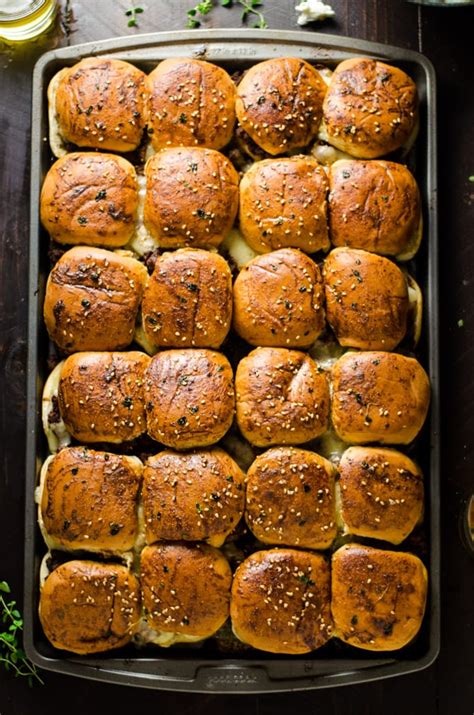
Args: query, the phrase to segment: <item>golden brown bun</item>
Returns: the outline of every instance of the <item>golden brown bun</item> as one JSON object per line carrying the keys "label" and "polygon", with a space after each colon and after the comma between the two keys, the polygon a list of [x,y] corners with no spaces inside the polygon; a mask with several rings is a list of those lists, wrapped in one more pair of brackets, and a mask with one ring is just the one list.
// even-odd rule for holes
{"label": "golden brown bun", "polygon": [[207,248],[220,245],[232,227],[238,210],[238,174],[228,159],[218,152],[210,149],[186,147],[162,150],[149,159],[146,165],[146,190],[144,210],[145,226],[161,247],[176,248],[188,246]]}
{"label": "golden brown bun", "polygon": [[423,476],[418,466],[405,455],[395,450],[372,447],[351,447],[344,452],[339,465],[339,479],[341,518],[344,524],[345,533],[385,540],[395,544],[401,543],[409,534],[420,520],[423,512]]}
{"label": "golden brown bun", "polygon": [[144,398],[144,375],[150,359],[147,355],[134,351],[128,352],[89,352],[77,353],[67,358],[62,369],[59,387],[58,398],[60,413],[68,431],[77,441],[94,443],[99,442],[119,443],[132,440],[146,431],[146,420]]}
{"label": "golden brown bun", "polygon": [[117,552],[133,549],[137,534],[137,500],[142,477],[142,463],[136,458],[89,450],[83,447],[72,447],[61,450],[49,461],[44,480],[40,509],[44,530],[48,541],[53,548],[99,550]]}
{"label": "golden brown bun", "polygon": [[278,346],[307,348],[315,341],[325,327],[323,300],[324,296],[320,269],[309,257],[295,249],[282,249],[255,258],[243,267],[234,284],[234,329],[245,340],[254,346]]}
{"label": "golden brown bun", "polygon": [[232,588],[231,607],[232,628],[237,638],[257,649],[275,653],[298,654],[306,653],[323,646],[332,635],[332,619],[330,609],[330,578],[329,565],[324,557],[313,553],[288,549],[273,549],[254,553],[239,566],[235,574]]}
{"label": "golden brown bun", "polygon": [[133,151],[140,144],[145,124],[145,74],[131,64],[120,60],[90,57],[82,60],[74,66],[62,70],[54,93],[54,77],[48,92],[48,100],[54,104],[60,133],[64,140],[80,147],[89,147],[121,152]]}
{"label": "golden brown bun", "polygon": [[155,356],[147,369],[145,386],[148,432],[152,438],[173,449],[184,449],[208,446],[217,442],[225,435],[232,423],[234,412],[235,399],[232,368],[226,357],[220,353],[204,349],[166,350]]}
{"label": "golden brown bun", "polygon": [[209,450],[204,449],[186,453],[164,451],[148,459],[144,468],[143,501],[147,543],[166,540],[205,541],[216,547],[221,546],[242,517],[244,508],[244,474],[231,457],[220,448]]}
{"label": "golden brown bun", "polygon": [[329,406],[329,390],[326,375],[319,370],[315,362],[303,352],[281,348],[257,348],[239,363],[236,373],[236,415],[239,428],[245,438],[253,445],[265,447],[276,444],[301,444],[319,436],[327,429]]}
{"label": "golden brown bun", "polygon": [[255,251],[262,253],[284,247],[295,247],[309,253],[330,248],[327,223],[327,203],[328,181],[324,170],[314,158],[306,156],[296,156],[290,158],[265,160],[256,163],[243,175],[240,186],[240,229],[246,240]]}
{"label": "golden brown bun", "polygon": [[103,153],[77,152],[68,154],[54,163],[47,173],[42,187],[40,208],[42,224],[55,241],[62,244],[81,244],[113,248],[124,246],[134,234],[138,200],[137,176],[133,165],[122,157]]}
{"label": "golden brown bun", "polygon": [[64,563],[50,574],[43,585],[40,599],[39,614],[42,626],[46,636],[53,646],[79,654],[97,653],[124,646],[129,642],[137,629],[141,611],[140,587],[137,579],[125,566],[113,564],[74,560]]}
{"label": "golden brown bun", "polygon": [[389,259],[361,250],[346,248],[336,248],[325,258],[323,272],[324,276],[327,320],[340,345],[369,350],[393,350],[403,339],[407,330],[408,291],[406,279],[399,267]]}
{"label": "golden brown bun", "polygon": [[332,165],[329,172],[329,221],[331,240],[334,246],[346,246],[363,249],[385,255],[395,256],[405,260],[412,257],[417,251],[421,237],[422,227],[420,193],[414,177],[406,167],[394,162],[384,161],[339,160]]}
{"label": "golden brown bun", "polygon": [[335,487],[335,468],[331,463],[314,452],[290,447],[278,447],[269,450],[258,456],[249,469],[247,475],[246,506],[246,520],[249,527],[256,537],[263,543],[302,547],[313,549],[324,549],[329,547],[336,536]]}
{"label": "golden brown bun", "polygon": [[145,265],[134,259],[101,249],[77,246],[64,253],[54,267],[48,278],[44,306],[44,319],[51,339],[66,353],[91,350],[112,350],[125,348],[132,342],[139,305],[148,275]]}
{"label": "golden brown bun", "polygon": [[232,577],[230,566],[221,552],[206,544],[189,545],[181,543],[169,543],[144,547],[141,556],[141,579],[143,599],[149,625],[160,632],[170,632],[206,638],[214,634],[225,622],[229,613],[230,592]]}
{"label": "golden brown bun", "polygon": [[334,635],[353,646],[367,650],[378,651],[396,650],[408,644],[419,630],[424,613],[427,593],[427,571],[418,557],[408,553],[381,550],[356,544],[347,544],[332,555],[332,599],[331,606],[335,629]]}
{"label": "golden brown bun", "polygon": [[147,77],[147,83],[149,98],[149,115],[148,124],[151,142],[155,150],[169,147],[184,146],[202,146],[213,149],[220,149],[229,143],[232,136],[235,120],[235,84],[224,69],[208,62],[187,58],[175,58],[162,61]]}
{"label": "golden brown bun", "polygon": [[412,79],[400,69],[369,58],[353,58],[341,62],[334,71],[324,100],[323,116],[329,143],[353,156],[361,158],[375,158],[388,154],[406,143],[416,128],[418,109],[418,102],[416,86]]}
{"label": "golden brown bun", "polygon": [[428,377],[418,360],[393,353],[373,351],[369,352],[349,352],[342,356],[334,365],[332,371],[333,390],[332,401],[332,423],[339,438],[346,442],[355,443],[380,442],[387,444],[408,444],[415,438],[423,426],[428,410],[430,398],[430,386]]}
{"label": "golden brown bun", "polygon": [[316,69],[302,59],[290,58],[279,58],[261,62],[253,66],[246,72],[237,89],[236,112],[239,123],[255,142],[271,155],[276,155],[295,149],[307,146],[318,130],[321,121],[323,100],[326,90],[326,84]]}
{"label": "golden brown bun", "polygon": [[144,294],[142,306],[143,326],[148,340],[156,347],[200,347],[219,348],[229,332],[232,314],[232,278],[230,269],[226,261],[218,254],[198,249],[182,249],[172,253],[166,253],[158,258]]}

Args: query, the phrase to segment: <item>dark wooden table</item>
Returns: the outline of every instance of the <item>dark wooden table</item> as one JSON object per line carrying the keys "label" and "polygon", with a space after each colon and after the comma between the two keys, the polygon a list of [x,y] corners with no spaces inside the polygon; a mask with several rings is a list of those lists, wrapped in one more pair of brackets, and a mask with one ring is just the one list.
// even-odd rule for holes
{"label": "dark wooden table", "polygon": [[[455,713],[469,715],[474,712],[474,588],[474,561],[461,544],[459,517],[474,486],[473,436],[474,432],[474,241],[472,237],[474,185],[468,178],[474,174],[474,104],[472,56],[474,8],[421,8],[401,0],[332,0],[337,19],[305,28],[393,44],[424,52],[434,63],[438,76],[439,106],[441,319],[443,444],[442,479],[442,572],[443,618],[441,655],[435,665],[418,674],[355,687],[273,696],[246,696],[181,695],[99,684],[45,673],[46,686],[28,689],[26,682],[14,679],[0,668],[0,715],[112,713],[133,712],[166,712],[178,707],[181,715],[218,712],[274,714],[292,712],[370,715]],[[61,17],[53,31],[27,49],[0,47],[0,288],[0,448],[1,452],[0,491],[0,579],[8,580],[19,603],[22,599],[26,333],[31,69],[38,55],[52,47],[121,35],[185,28],[187,10],[195,0],[145,0],[139,28],[127,28],[127,0],[63,0]],[[265,14],[270,28],[296,29],[295,0],[265,0]],[[238,7],[228,10],[217,7],[204,23],[204,27],[238,27],[241,19]]]}

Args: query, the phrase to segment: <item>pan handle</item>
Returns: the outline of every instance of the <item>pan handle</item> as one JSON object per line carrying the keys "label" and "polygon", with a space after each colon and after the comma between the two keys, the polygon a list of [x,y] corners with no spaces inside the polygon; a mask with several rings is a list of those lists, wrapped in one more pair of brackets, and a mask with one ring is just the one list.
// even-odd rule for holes
{"label": "pan handle", "polygon": [[261,666],[242,667],[238,665],[212,666],[207,666],[198,667],[194,684],[199,690],[213,692],[244,692],[267,691],[270,681],[267,670]]}

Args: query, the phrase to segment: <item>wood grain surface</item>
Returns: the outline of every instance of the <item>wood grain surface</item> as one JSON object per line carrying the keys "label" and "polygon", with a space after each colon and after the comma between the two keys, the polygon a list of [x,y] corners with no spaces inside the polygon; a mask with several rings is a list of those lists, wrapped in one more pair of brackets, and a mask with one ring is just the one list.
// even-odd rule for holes
{"label": "wood grain surface", "polygon": [[[274,715],[292,712],[339,715],[445,714],[470,715],[474,712],[474,590],[474,559],[463,546],[459,519],[474,485],[473,435],[474,431],[474,267],[473,212],[474,184],[468,180],[474,173],[474,106],[472,48],[473,8],[425,8],[400,0],[331,0],[337,18],[303,28],[301,32],[320,31],[398,45],[424,52],[434,63],[438,79],[439,141],[442,391],[442,648],[439,660],[430,668],[417,674],[364,685],[320,691],[269,696],[244,696],[183,695],[107,685],[45,673],[46,686],[31,688],[0,669],[0,715],[111,713],[147,712],[168,713],[177,709],[180,715],[223,712]],[[193,0],[145,0],[138,28],[127,28],[127,0],[62,0],[60,16],[53,30],[27,48],[0,46],[0,461],[0,579],[9,581],[19,604],[22,600],[25,402],[30,112],[31,70],[39,54],[53,47],[142,32],[183,29]],[[264,9],[269,28],[296,29],[295,0],[265,0]],[[204,20],[202,27],[240,27],[240,10],[217,8]]]}

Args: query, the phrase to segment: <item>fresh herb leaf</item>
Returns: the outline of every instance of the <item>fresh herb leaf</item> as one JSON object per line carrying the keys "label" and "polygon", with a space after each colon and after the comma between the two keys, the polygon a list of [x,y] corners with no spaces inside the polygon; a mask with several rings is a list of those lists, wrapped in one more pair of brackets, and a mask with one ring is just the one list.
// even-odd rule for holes
{"label": "fresh herb leaf", "polygon": [[128,27],[139,27],[136,15],[140,14],[144,12],[144,8],[140,7],[135,7],[132,3],[132,7],[131,7],[125,11],[125,16],[130,18],[127,23]]}
{"label": "fresh herb leaf", "polygon": [[[25,676],[30,687],[32,686],[35,678],[40,684],[45,684],[40,676],[35,665],[30,662],[20,644],[21,632],[23,629],[23,620],[20,611],[17,609],[15,601],[6,601],[3,595],[0,595],[1,620],[5,628],[4,632],[0,632],[0,660],[4,665],[5,669],[14,673],[16,677],[21,676]],[[0,581],[0,593],[8,594],[12,591],[6,581]]]}
{"label": "fresh herb leaf", "polygon": [[[257,9],[264,4],[259,0],[236,0],[242,6],[241,19],[242,23],[246,22],[251,15],[255,16],[256,20],[253,26],[257,28],[263,29],[268,26],[263,13]],[[195,28],[200,26],[200,21],[196,19],[196,15],[206,15],[210,13],[214,5],[213,0],[204,0],[198,3],[194,7],[187,11],[188,21],[186,27],[191,28]],[[230,8],[233,6],[233,0],[220,0],[221,7]]]}

